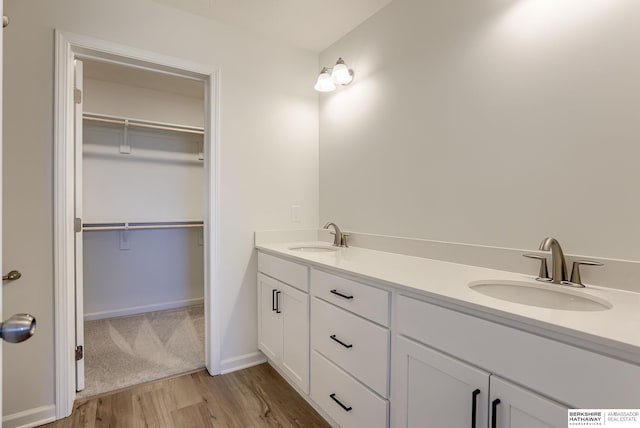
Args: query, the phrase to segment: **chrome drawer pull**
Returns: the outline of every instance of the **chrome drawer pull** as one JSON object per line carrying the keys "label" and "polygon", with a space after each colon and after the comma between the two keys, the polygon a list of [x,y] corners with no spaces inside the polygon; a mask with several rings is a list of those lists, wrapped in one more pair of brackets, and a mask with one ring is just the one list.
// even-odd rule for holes
{"label": "chrome drawer pull", "polygon": [[341,345],[346,348],[351,348],[354,346],[351,344],[347,344],[338,339],[337,339],[336,335],[331,335],[330,338]]}
{"label": "chrome drawer pull", "polygon": [[348,412],[352,410],[352,407],[348,407],[346,406],[342,403],[335,397],[336,395],[335,393],[331,393],[329,397],[333,400],[339,405],[346,411]]}
{"label": "chrome drawer pull", "polygon": [[352,295],[346,295],[339,292],[335,289],[334,290],[330,290],[331,293],[341,297],[345,299],[352,299],[355,297]]}

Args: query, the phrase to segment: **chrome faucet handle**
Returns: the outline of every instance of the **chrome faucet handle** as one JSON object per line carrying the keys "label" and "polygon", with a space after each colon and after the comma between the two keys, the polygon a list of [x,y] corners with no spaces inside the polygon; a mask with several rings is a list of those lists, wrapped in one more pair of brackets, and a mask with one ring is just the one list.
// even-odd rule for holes
{"label": "chrome faucet handle", "polygon": [[348,245],[347,238],[351,236],[351,234],[342,232],[342,239],[341,246],[346,248]]}
{"label": "chrome faucet handle", "polygon": [[546,256],[535,254],[523,254],[523,257],[540,260],[541,263],[537,280],[547,282],[551,280],[549,277],[547,265],[547,260]]}
{"label": "chrome faucet handle", "polygon": [[581,278],[580,269],[580,265],[595,266],[603,266],[603,263],[593,261],[585,260],[577,260],[573,262],[572,272],[570,279],[570,285],[581,288],[585,287],[582,282]]}

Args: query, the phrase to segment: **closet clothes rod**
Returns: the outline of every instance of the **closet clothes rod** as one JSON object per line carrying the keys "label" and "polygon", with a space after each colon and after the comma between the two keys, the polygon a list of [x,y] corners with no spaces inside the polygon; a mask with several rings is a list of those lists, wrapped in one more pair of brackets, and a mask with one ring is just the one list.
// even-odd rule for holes
{"label": "closet clothes rod", "polygon": [[179,132],[201,135],[204,135],[204,128],[185,126],[174,124],[123,118],[122,117],[110,116],[92,113],[83,113],[83,119],[86,120],[104,123],[133,126],[151,129],[165,130]]}
{"label": "closet clothes rod", "polygon": [[138,222],[134,223],[86,223],[82,225],[82,231],[104,231],[127,230],[161,229],[201,228],[204,228],[204,222],[155,222],[143,223]]}

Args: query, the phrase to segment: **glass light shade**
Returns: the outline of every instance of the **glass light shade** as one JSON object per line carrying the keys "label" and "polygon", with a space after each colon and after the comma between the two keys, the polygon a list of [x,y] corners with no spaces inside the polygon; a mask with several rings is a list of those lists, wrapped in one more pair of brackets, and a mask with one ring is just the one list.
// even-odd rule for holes
{"label": "glass light shade", "polygon": [[333,80],[337,83],[342,85],[346,85],[352,82],[353,77],[350,71],[342,59],[343,58],[339,58],[336,64],[333,68],[332,75]]}
{"label": "glass light shade", "polygon": [[328,92],[335,91],[336,87],[331,75],[326,68],[323,68],[320,74],[314,87],[315,90],[321,92]]}

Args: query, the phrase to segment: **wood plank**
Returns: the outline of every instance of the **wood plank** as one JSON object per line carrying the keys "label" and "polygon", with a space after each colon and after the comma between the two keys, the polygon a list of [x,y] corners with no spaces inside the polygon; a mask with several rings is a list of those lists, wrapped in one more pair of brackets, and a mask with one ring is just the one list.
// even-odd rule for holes
{"label": "wood plank", "polygon": [[76,401],[72,416],[43,426],[51,428],[83,427],[87,428],[110,427],[136,428],[141,427],[181,428],[190,427],[228,427],[232,428],[265,427],[330,427],[313,409],[268,363],[257,366],[220,376],[211,377],[203,370],[131,387],[108,394],[83,399]]}

